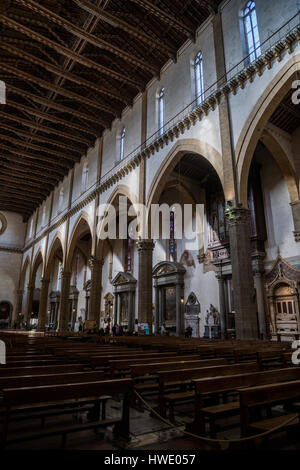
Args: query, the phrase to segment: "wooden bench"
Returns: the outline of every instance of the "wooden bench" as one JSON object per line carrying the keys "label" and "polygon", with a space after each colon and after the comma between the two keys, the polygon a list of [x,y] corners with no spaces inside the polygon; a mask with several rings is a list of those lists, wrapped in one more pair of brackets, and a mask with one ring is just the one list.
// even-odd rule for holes
{"label": "wooden bench", "polygon": [[84,370],[86,366],[83,364],[59,364],[61,365],[46,366],[24,367],[11,367],[6,365],[0,368],[0,377],[16,376],[27,375],[34,375],[51,374],[69,372],[79,372]]}
{"label": "wooden bench", "polygon": [[[195,433],[204,433],[205,429],[205,418],[208,418],[210,426],[210,436],[215,437],[216,433],[215,420],[239,414],[240,406],[237,393],[237,389],[241,387],[245,387],[295,380],[300,380],[300,367],[288,368],[283,369],[240,374],[231,376],[224,376],[205,379],[196,379],[193,381],[195,385],[195,421],[187,427]],[[204,406],[204,401],[209,397],[223,395],[223,403],[219,403],[208,406]],[[234,401],[228,401],[226,395],[234,393]]]}
{"label": "wooden bench", "polygon": [[[63,384],[32,387],[27,387],[3,389],[3,400],[2,405],[4,409],[4,419],[1,443],[2,448],[5,448],[7,444],[12,443],[23,442],[27,440],[37,439],[57,435],[62,435],[62,446],[65,446],[66,438],[68,433],[91,429],[95,430],[100,427],[105,426],[114,425],[114,435],[120,439],[130,439],[129,414],[129,408],[130,396],[133,390],[133,381],[130,379],[116,379],[118,380],[98,381],[75,383],[71,386],[67,384]],[[20,408],[29,410],[37,404],[43,404],[57,406],[61,404],[64,406],[78,400],[90,402],[92,399],[95,403],[95,407],[99,402],[99,412],[94,414],[93,421],[81,424],[65,425],[47,429],[29,432],[21,435],[9,435],[9,425],[12,411]],[[111,419],[99,420],[100,414],[100,403],[101,397],[107,395],[111,396],[122,393],[123,397],[122,412],[121,417]]]}
{"label": "wooden bench", "polygon": [[[130,371],[131,366],[139,365],[144,364],[152,364],[157,360],[163,360],[163,363],[172,363],[176,361],[191,361],[200,360],[200,357],[195,355],[195,356],[188,355],[186,356],[177,356],[174,354],[171,356],[167,356],[163,357],[160,353],[159,355],[150,358],[146,357],[142,357],[138,359],[134,359],[134,360],[126,358],[126,359],[113,360],[109,360],[109,366],[113,373],[116,374],[119,372],[124,374],[124,371]],[[168,354],[170,353],[165,353]]]}
{"label": "wooden bench", "polygon": [[276,426],[283,424],[289,419],[294,417],[294,420],[285,429],[290,426],[299,425],[299,414],[297,413],[279,416],[274,418],[262,419],[251,423],[250,416],[250,412],[255,408],[262,408],[273,406],[279,404],[290,404],[299,400],[300,398],[300,380],[257,386],[238,390],[240,397],[240,416],[241,436],[243,437],[251,435],[251,434],[260,433],[270,430]]}
{"label": "wooden bench", "polygon": [[[194,384],[193,379],[208,377],[222,376],[239,374],[247,371],[250,372],[256,372],[259,370],[257,362],[247,363],[211,366],[199,368],[183,369],[176,371],[175,370],[163,371],[158,372],[159,387],[158,408],[160,413],[164,416],[166,416],[167,405],[170,409],[170,419],[173,420],[173,409],[175,404],[194,400]],[[191,390],[186,391],[187,384]],[[174,390],[174,388],[181,389],[178,391]]]}

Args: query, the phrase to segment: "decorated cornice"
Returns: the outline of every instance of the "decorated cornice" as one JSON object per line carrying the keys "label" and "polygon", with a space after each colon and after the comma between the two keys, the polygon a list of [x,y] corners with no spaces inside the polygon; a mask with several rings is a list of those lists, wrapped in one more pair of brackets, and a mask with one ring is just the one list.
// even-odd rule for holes
{"label": "decorated cornice", "polygon": [[182,118],[178,120],[176,124],[169,127],[164,134],[155,139],[149,144],[132,156],[128,156],[106,175],[99,180],[93,190],[82,200],[64,213],[60,219],[50,226],[45,229],[38,237],[31,241],[24,247],[23,252],[25,252],[49,233],[57,228],[67,220],[96,198],[97,195],[102,193],[119,182],[123,178],[139,166],[142,160],[150,157],[178,138],[198,122],[207,116],[209,112],[215,111],[222,99],[230,94],[236,95],[238,89],[244,89],[247,82],[252,83],[255,75],[260,76],[267,70],[271,69],[274,62],[281,62],[283,53],[286,51],[292,55],[294,45],[300,42],[300,26],[297,26],[255,61],[238,73],[224,85],[215,91],[204,101],[198,106],[193,106],[193,103],[189,106],[190,110],[185,112],[186,108],[182,111]]}

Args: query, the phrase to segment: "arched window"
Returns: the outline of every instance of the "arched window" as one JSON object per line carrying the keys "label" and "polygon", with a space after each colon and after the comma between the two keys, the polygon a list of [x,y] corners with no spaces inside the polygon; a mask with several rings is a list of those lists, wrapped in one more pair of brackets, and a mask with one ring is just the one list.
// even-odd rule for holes
{"label": "arched window", "polygon": [[134,251],[134,240],[132,240],[129,236],[125,241],[124,264],[124,268],[125,272],[133,272]]}
{"label": "arched window", "polygon": [[125,137],[126,131],[125,127],[123,127],[120,138],[120,159],[121,161],[124,157],[125,140]]}
{"label": "arched window", "polygon": [[43,228],[46,224],[46,206],[43,207],[42,216],[42,226]]}
{"label": "arched window", "polygon": [[64,190],[65,189],[61,188],[59,193],[58,208],[58,213],[62,211],[63,206],[64,194]]}
{"label": "arched window", "polygon": [[164,88],[162,88],[159,93],[158,98],[158,119],[159,135],[163,135],[164,131],[164,123],[165,115],[164,117],[165,111],[165,92]]}
{"label": "arched window", "polygon": [[203,61],[202,54],[199,50],[195,58],[194,64],[195,84],[195,89],[196,101],[197,105],[199,105],[203,102],[204,96],[204,91],[203,70]]}
{"label": "arched window", "polygon": [[27,238],[31,238],[33,235],[33,218],[32,218],[30,223],[29,230],[29,237]]}
{"label": "arched window", "polygon": [[83,166],[82,175],[82,192],[86,191],[88,186],[88,177],[89,173],[88,162],[85,162]]}
{"label": "arched window", "polygon": [[261,55],[261,51],[260,42],[256,12],[255,3],[254,1],[248,1],[245,8],[243,12],[243,22],[246,41],[247,48],[247,52],[249,56],[249,63],[253,62],[255,59]]}

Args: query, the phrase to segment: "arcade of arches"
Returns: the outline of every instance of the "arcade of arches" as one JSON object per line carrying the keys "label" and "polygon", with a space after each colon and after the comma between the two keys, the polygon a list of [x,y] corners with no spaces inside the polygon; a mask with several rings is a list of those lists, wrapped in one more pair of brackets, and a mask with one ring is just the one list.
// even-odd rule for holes
{"label": "arcade of arches", "polygon": [[[55,77],[46,96],[32,98],[36,89],[16,93],[15,82],[8,78],[8,101],[2,114],[5,136],[0,137],[1,153],[7,152],[7,158],[0,169],[13,167],[14,174],[6,178],[1,172],[0,183],[6,184],[0,194],[0,328],[35,329],[40,331],[96,331],[111,333],[114,325],[122,326],[123,333],[184,335],[188,326],[193,337],[221,338],[235,337],[239,339],[270,338],[291,339],[300,334],[300,200],[299,200],[300,154],[300,106],[294,102],[292,84],[299,79],[299,34],[249,68],[249,57],[244,62],[246,72],[231,80],[227,72],[236,59],[225,28],[222,29],[221,2],[203,2],[216,4],[216,11],[209,7],[206,15],[167,26],[176,30],[166,38],[161,32],[165,27],[156,31],[155,49],[160,32],[164,43],[163,51],[146,53],[145,43],[133,59],[132,44],[124,57],[115,43],[113,51],[118,52],[118,64],[108,78],[102,79],[109,69],[95,62],[99,49],[91,42],[88,51],[80,61],[74,51],[64,61],[78,60],[73,74],[72,65],[61,76],[56,57],[47,64]],[[176,75],[175,67],[183,67],[183,58],[196,57],[203,36],[190,33],[181,41],[180,34],[192,28],[194,32],[211,15],[216,95],[206,94],[206,67],[198,66],[197,74],[203,73],[200,97],[193,95],[193,111],[177,125],[171,119],[179,111],[178,86],[185,86],[184,79],[178,79],[176,94],[167,80]],[[150,232],[144,237],[135,239],[132,227],[138,222],[138,203],[150,209],[152,204],[169,205],[168,226],[170,236],[164,239],[160,231],[156,238]],[[119,233],[123,214],[119,210],[120,198],[125,199],[129,212],[126,236],[99,239],[97,228],[101,221],[97,211],[100,204],[111,203],[116,210],[113,220]],[[179,217],[186,204],[204,208],[200,215],[193,209],[190,227]],[[24,138],[23,126],[31,128],[24,150],[16,149],[14,129]],[[52,102],[48,97],[59,92],[57,83],[75,83],[78,91],[60,88],[64,100]],[[41,110],[30,108],[34,123],[20,116],[23,108],[26,117],[28,100],[42,105]],[[157,71],[186,43],[177,60],[163,70],[161,77]],[[31,53],[25,56],[32,66],[44,67],[47,53],[36,64]],[[53,40],[49,43],[50,50],[55,45],[55,55],[68,49]],[[17,178],[26,183],[24,192],[14,195]],[[9,112],[18,106],[12,101],[15,93],[20,96],[19,115]],[[199,228],[193,244],[186,234],[187,229]],[[15,36],[8,36],[8,52],[17,47]],[[7,30],[14,29],[13,19],[0,18]],[[91,99],[79,86],[91,87],[97,98]],[[41,21],[35,21],[28,13],[28,27],[37,28]],[[37,86],[46,86],[39,75],[31,78]],[[95,71],[97,84],[87,81],[91,69]],[[267,40],[262,43],[262,54],[267,54]],[[140,145],[140,153],[136,156],[132,149]],[[233,1],[239,13],[242,2]],[[175,237],[179,228],[183,232],[183,238]],[[28,182],[31,169],[35,182]],[[209,61],[202,50],[203,64]],[[105,56],[102,63],[114,62]],[[40,122],[50,120],[50,128]],[[20,129],[11,127],[16,120]],[[36,12],[46,14],[36,5]],[[45,109],[54,108],[46,115]]]}
{"label": "arcade of arches", "polygon": [[[192,327],[192,336],[254,338],[292,338],[300,333],[299,287],[300,281],[300,261],[298,257],[299,217],[298,182],[295,166],[277,136],[274,121],[288,139],[292,135],[296,146],[299,139],[299,120],[294,113],[282,115],[287,97],[285,96],[268,121],[261,136],[257,141],[249,165],[247,183],[247,205],[233,204],[224,195],[224,170],[217,164],[189,148],[171,154],[157,174],[150,189],[148,203],[168,204],[171,209],[169,214],[170,238],[134,240],[128,228],[128,238],[98,240],[94,225],[90,227],[89,218],[84,214],[78,218],[67,243],[63,243],[59,234],[49,248],[46,260],[39,251],[33,260],[25,259],[21,273],[17,308],[13,319],[8,302],[1,302],[1,324],[45,330],[72,331],[100,329],[111,333],[113,325],[122,325],[124,333],[134,333],[183,335],[187,326]],[[176,239],[174,235],[177,213],[186,204],[204,204],[204,211],[201,223],[203,234],[198,234],[196,245],[184,238]],[[130,194],[121,188],[111,200],[116,209],[116,227],[118,232],[121,215],[118,211],[119,196],[127,197],[127,206],[131,206]],[[136,219],[134,214],[128,221],[128,226]],[[282,248],[289,255],[284,258],[281,253]],[[182,219],[182,229],[186,228]]]}

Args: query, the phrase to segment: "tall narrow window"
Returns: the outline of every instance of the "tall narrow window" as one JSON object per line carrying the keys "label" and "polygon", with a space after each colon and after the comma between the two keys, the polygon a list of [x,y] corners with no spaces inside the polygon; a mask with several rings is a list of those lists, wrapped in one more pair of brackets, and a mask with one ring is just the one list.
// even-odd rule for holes
{"label": "tall narrow window", "polygon": [[88,186],[88,175],[89,173],[88,164],[86,161],[83,166],[82,175],[82,192],[86,191]]}
{"label": "tall narrow window", "polygon": [[165,115],[164,117],[165,107],[165,92],[164,88],[162,88],[158,96],[158,119],[159,135],[163,135],[164,131],[164,121]]}
{"label": "tall narrow window", "polygon": [[65,189],[61,188],[59,193],[58,208],[58,213],[62,211],[63,206],[64,194],[64,190]]}
{"label": "tall narrow window", "polygon": [[195,80],[195,87],[196,101],[197,105],[199,105],[203,102],[204,96],[204,91],[203,70],[203,61],[202,54],[199,50],[195,58],[194,64]]}
{"label": "tall narrow window", "polygon": [[177,260],[177,244],[175,238],[175,215],[174,211],[170,211],[170,230],[169,249],[169,256],[171,261],[176,262]]}
{"label": "tall narrow window", "polygon": [[125,140],[125,136],[126,132],[125,126],[122,130],[120,140],[120,159],[121,161],[124,157]]}
{"label": "tall narrow window", "polygon": [[43,228],[46,224],[46,206],[43,207],[42,218],[42,226]]}
{"label": "tall narrow window", "polygon": [[258,27],[256,10],[254,1],[248,1],[245,8],[243,12],[243,21],[246,40],[249,58],[249,62],[251,63],[261,55],[261,51],[259,34]]}

